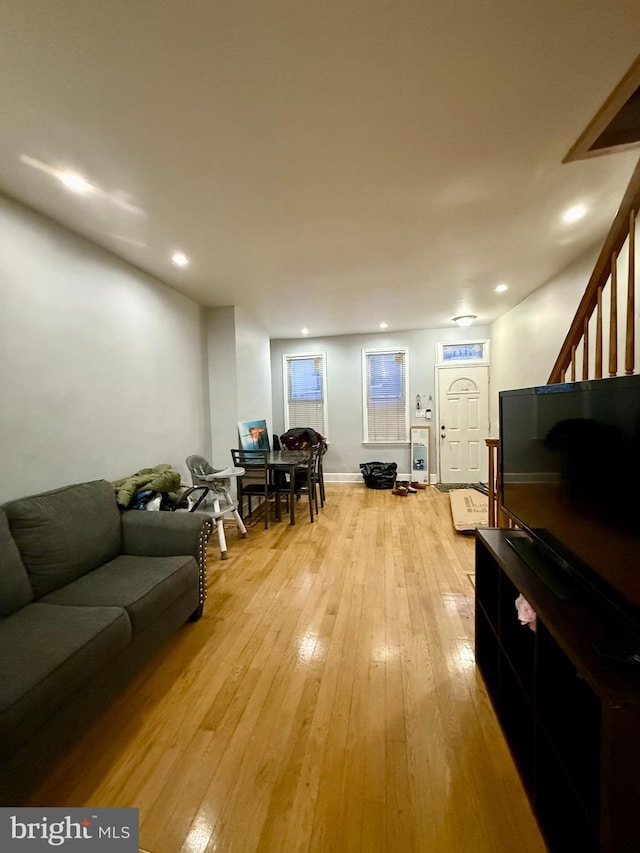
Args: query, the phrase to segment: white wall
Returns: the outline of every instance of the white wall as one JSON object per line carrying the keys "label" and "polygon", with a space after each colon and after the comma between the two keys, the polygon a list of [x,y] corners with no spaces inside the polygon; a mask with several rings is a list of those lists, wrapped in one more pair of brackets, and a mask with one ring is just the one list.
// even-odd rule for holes
{"label": "white wall", "polygon": [[144,467],[167,461],[186,475],[185,456],[205,451],[206,433],[200,308],[197,304],[48,220],[0,196],[0,501],[69,483],[95,478],[117,479]]}
{"label": "white wall", "polygon": [[238,404],[238,421],[266,419],[270,434],[272,430],[272,395],[270,341],[267,331],[241,310],[236,308],[236,361]]}
{"label": "white wall", "polygon": [[[328,473],[359,473],[359,462],[375,459],[398,462],[400,471],[408,469],[408,446],[384,449],[362,445],[362,348],[408,347],[410,400],[420,393],[424,406],[431,394],[435,413],[434,368],[437,342],[491,337],[491,422],[497,435],[497,391],[545,383],[595,262],[596,250],[587,254],[488,328],[456,329],[271,341],[260,325],[237,308],[200,309],[195,303],[88,242],[10,200],[0,197],[0,462],[0,500],[99,476],[110,480],[160,462],[168,462],[186,474],[184,458],[191,453],[202,453],[220,467],[230,463],[229,449],[238,444],[237,421],[266,417],[271,434],[284,432],[282,353],[319,351],[327,353],[328,427],[331,449],[325,463]],[[435,435],[432,429],[431,466],[435,472]]]}
{"label": "white wall", "polygon": [[282,354],[326,352],[328,415],[327,436],[330,442],[330,448],[325,459],[325,473],[330,474],[360,474],[359,463],[369,461],[396,461],[399,473],[406,473],[410,470],[409,445],[376,446],[363,444],[362,382],[362,349],[407,347],[408,351],[409,373],[409,396],[413,413],[416,394],[421,396],[422,403],[425,408],[431,395],[434,419],[429,422],[412,418],[412,424],[423,426],[427,423],[431,424],[430,466],[432,475],[436,473],[435,371],[437,343],[488,338],[488,327],[482,326],[469,329],[454,328],[365,335],[341,336],[310,339],[273,340],[271,344],[274,432],[281,434],[284,430],[284,400]]}
{"label": "white wall", "polygon": [[237,382],[235,356],[236,339],[235,318],[235,309],[231,307],[205,309],[208,359],[208,374],[212,447],[205,455],[215,468],[223,468],[231,465],[230,449],[237,446]]}
{"label": "white wall", "polygon": [[213,467],[222,468],[231,464],[230,450],[239,446],[238,422],[265,418],[270,431],[272,420],[270,347],[268,334],[260,325],[238,308],[229,307],[211,308],[205,310],[207,338],[208,368],[211,415],[211,430],[213,449],[211,455]]}
{"label": "white wall", "polygon": [[491,344],[491,374],[490,415],[493,436],[498,436],[498,391],[546,384],[594,267],[599,250],[598,246],[582,256],[558,275],[492,324],[490,328]]}

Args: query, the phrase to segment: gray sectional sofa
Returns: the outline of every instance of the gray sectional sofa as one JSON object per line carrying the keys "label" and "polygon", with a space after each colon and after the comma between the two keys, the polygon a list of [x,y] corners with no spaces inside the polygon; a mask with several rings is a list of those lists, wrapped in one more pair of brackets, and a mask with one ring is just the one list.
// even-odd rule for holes
{"label": "gray sectional sofa", "polygon": [[83,721],[90,721],[173,631],[201,614],[206,594],[206,546],[213,524],[204,513],[120,512],[111,482],[94,481],[12,501],[0,507],[0,805],[21,805],[48,765],[81,729]]}

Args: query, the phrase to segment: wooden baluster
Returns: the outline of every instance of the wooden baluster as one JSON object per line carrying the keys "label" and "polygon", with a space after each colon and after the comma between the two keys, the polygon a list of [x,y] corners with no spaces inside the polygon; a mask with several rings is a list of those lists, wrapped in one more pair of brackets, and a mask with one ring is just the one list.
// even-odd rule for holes
{"label": "wooden baluster", "polygon": [[576,345],[574,344],[571,348],[571,380],[572,382],[576,381]]}
{"label": "wooden baluster", "polygon": [[583,353],[582,376],[582,380],[587,380],[589,376],[589,319],[585,318],[583,326]]}
{"label": "wooden baluster", "polygon": [[617,368],[618,358],[617,349],[618,337],[617,314],[617,253],[613,252],[611,258],[611,276],[610,285],[611,289],[610,300],[610,317],[609,340],[609,376],[614,378],[617,374]]}
{"label": "wooden baluster", "polygon": [[632,210],[630,214],[629,234],[628,238],[629,242],[629,254],[627,302],[626,333],[625,358],[625,374],[630,375],[634,373],[635,349],[635,268],[635,211]]}
{"label": "wooden baluster", "polygon": [[602,355],[603,351],[602,332],[602,294],[603,286],[599,285],[597,294],[596,336],[595,355],[595,379],[602,379]]}

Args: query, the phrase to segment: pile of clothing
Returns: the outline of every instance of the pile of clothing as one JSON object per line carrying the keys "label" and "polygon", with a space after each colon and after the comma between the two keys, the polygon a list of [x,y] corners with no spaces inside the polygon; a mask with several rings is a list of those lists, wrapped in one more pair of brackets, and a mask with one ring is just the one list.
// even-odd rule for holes
{"label": "pile of clothing", "polygon": [[288,450],[306,450],[325,441],[325,438],[318,432],[311,428],[292,428],[280,436],[280,441],[283,449]]}
{"label": "pile of clothing", "polygon": [[112,482],[116,492],[117,503],[123,509],[174,509],[178,506],[182,496],[181,489],[181,475],[168,464],[160,464],[150,468],[144,468],[126,477]]}

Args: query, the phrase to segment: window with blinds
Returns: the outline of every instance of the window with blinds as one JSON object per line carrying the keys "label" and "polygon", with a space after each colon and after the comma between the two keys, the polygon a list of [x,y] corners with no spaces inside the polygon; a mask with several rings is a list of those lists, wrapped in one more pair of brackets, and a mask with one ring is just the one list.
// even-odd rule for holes
{"label": "window with blinds", "polygon": [[407,382],[407,350],[364,350],[363,355],[363,396],[364,418],[364,442],[408,442],[409,430],[409,416]]}
{"label": "window with blinds", "polygon": [[326,373],[325,354],[321,353],[299,355],[283,355],[285,403],[285,430],[298,427],[311,427],[327,439]]}

